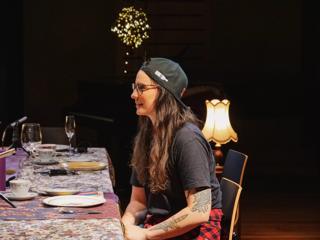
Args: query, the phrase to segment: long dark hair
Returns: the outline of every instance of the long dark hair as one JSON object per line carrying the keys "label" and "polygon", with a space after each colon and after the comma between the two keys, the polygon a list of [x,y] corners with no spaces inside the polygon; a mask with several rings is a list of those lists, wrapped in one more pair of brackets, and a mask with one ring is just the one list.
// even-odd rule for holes
{"label": "long dark hair", "polygon": [[183,126],[186,122],[190,122],[199,125],[199,121],[190,109],[185,109],[175,100],[174,96],[167,91],[163,87],[159,86],[159,96],[155,103],[156,115],[154,126],[148,116],[139,116],[138,128],[138,132],[134,140],[133,154],[131,162],[131,165],[136,172],[139,181],[144,184],[147,184],[152,192],[159,192],[166,189],[168,178],[168,161],[170,153],[170,148],[172,144],[176,131]]}

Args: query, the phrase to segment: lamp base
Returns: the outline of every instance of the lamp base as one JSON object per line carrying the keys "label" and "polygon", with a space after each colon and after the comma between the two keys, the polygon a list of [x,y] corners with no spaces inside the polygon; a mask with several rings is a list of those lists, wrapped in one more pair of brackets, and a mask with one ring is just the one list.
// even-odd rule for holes
{"label": "lamp base", "polygon": [[215,159],[216,165],[219,166],[219,165],[221,166],[223,165],[222,161],[223,157],[223,153],[220,148],[221,147],[215,147],[213,150],[213,154]]}

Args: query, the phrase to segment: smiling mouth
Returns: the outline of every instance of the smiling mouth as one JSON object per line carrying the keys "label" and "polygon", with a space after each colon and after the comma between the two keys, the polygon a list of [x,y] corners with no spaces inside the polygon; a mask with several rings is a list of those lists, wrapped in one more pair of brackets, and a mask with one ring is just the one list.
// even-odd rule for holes
{"label": "smiling mouth", "polygon": [[139,103],[137,103],[135,104],[136,108],[140,107],[144,104]]}

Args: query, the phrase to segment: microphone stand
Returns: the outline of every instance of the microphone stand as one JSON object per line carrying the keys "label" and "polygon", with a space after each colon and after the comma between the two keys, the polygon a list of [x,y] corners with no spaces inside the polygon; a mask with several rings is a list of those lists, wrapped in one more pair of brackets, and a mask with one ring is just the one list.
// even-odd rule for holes
{"label": "microphone stand", "polygon": [[13,149],[17,150],[17,148],[21,148],[24,151],[29,155],[29,153],[21,144],[21,142],[19,138],[19,130],[18,125],[19,121],[15,122],[12,128],[12,142],[8,149],[10,149],[15,148]]}
{"label": "microphone stand", "polygon": [[1,141],[1,148],[4,149],[4,143],[6,135],[6,132],[8,128],[10,125],[8,125],[3,131]]}

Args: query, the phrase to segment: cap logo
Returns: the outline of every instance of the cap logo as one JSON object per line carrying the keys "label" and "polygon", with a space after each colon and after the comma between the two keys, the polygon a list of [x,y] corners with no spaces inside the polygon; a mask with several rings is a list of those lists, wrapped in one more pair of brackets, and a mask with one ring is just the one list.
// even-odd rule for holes
{"label": "cap logo", "polygon": [[162,80],[168,82],[168,80],[162,73],[157,70],[155,72],[156,77],[157,76]]}

